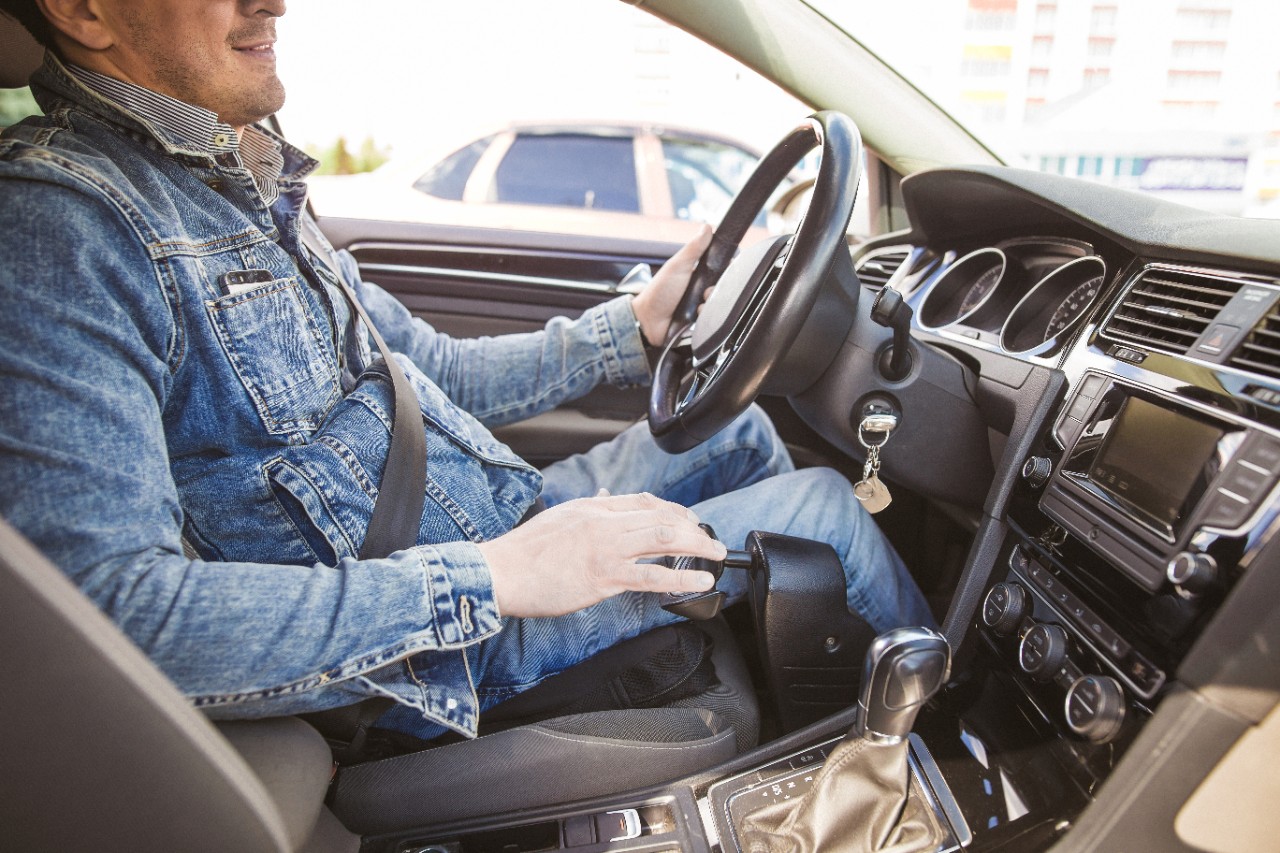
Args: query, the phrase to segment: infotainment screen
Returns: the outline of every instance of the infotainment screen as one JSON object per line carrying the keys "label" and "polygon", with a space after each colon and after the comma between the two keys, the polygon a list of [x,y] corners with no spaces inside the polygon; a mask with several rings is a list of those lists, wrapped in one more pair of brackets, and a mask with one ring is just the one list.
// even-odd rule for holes
{"label": "infotainment screen", "polygon": [[1156,405],[1135,396],[1129,396],[1110,427],[1089,471],[1088,479],[1097,486],[1145,514],[1162,526],[1174,527],[1191,502],[1200,496],[1216,472],[1215,449],[1224,433],[1222,429]]}

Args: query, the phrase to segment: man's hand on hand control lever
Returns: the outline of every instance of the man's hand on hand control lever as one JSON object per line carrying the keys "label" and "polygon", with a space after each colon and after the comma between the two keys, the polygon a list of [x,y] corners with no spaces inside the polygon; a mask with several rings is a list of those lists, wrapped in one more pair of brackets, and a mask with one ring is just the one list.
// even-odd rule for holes
{"label": "man's hand on hand control lever", "polygon": [[489,565],[496,604],[502,616],[545,617],[574,612],[625,591],[670,592],[694,592],[709,589],[714,580],[707,571],[679,571],[637,560],[674,555],[687,555],[722,561],[726,555],[725,545],[704,534],[693,511],[648,494],[611,496],[603,492],[596,497],[579,499],[554,506],[500,537],[477,546]]}

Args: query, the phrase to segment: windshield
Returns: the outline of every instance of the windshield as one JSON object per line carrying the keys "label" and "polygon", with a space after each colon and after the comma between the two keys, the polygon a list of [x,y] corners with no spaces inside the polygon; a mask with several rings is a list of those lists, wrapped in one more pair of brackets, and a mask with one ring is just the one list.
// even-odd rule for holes
{"label": "windshield", "polygon": [[1280,52],[1274,49],[1274,36],[1280,29],[1280,4],[1273,0],[901,0],[890,3],[865,3],[852,0],[809,0],[810,4],[870,49],[955,117],[1011,165],[1139,190],[1203,209],[1234,215],[1280,218]]}

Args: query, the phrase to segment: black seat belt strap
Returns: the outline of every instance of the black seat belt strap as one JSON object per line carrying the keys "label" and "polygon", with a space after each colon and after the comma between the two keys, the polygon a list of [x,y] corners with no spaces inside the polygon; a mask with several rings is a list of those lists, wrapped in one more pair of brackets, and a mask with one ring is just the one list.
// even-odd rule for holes
{"label": "black seat belt strap", "polygon": [[383,557],[416,544],[425,502],[427,463],[426,437],[418,400],[413,388],[344,276],[336,254],[318,232],[318,227],[311,217],[304,214],[301,218],[302,243],[325,262],[336,279],[350,307],[366,327],[388,369],[394,390],[394,418],[389,447],[378,495],[359,556],[362,560]]}

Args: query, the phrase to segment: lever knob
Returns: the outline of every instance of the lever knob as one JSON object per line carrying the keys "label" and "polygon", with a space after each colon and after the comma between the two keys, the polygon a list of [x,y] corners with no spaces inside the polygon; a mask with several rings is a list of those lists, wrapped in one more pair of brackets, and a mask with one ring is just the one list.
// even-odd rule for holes
{"label": "lever knob", "polygon": [[950,648],[945,638],[934,630],[921,627],[906,627],[892,630],[876,638],[867,652],[859,701],[859,718],[854,734],[880,744],[897,744],[910,733],[920,707],[939,690],[949,676],[950,662]]}
{"label": "lever knob", "polygon": [[[726,562],[687,556],[664,558],[669,567],[675,570],[697,570],[709,572],[716,579],[711,589],[702,592],[682,593],[660,593],[659,602],[663,609],[694,621],[709,620],[717,615],[728,595],[717,588]],[[708,524],[703,523],[699,527],[711,538],[717,539],[714,529]],[[741,557],[741,552],[736,552],[737,556]]]}
{"label": "lever knob", "polygon": [[1167,563],[1166,574],[1167,579],[1181,590],[1192,595],[1200,594],[1210,589],[1217,579],[1217,563],[1210,555],[1191,551],[1181,551]]}
{"label": "lever knob", "polygon": [[1011,581],[996,584],[988,593],[984,601],[982,616],[983,622],[995,633],[1000,636],[1010,636],[1020,627],[1023,619],[1031,609],[1029,594],[1021,584]]}
{"label": "lever knob", "polygon": [[1025,461],[1021,474],[1023,480],[1033,489],[1039,490],[1047,483],[1052,473],[1052,461],[1044,456],[1031,456]]}
{"label": "lever knob", "polygon": [[1059,625],[1047,623],[1037,623],[1024,636],[1019,647],[1019,662],[1022,669],[1036,679],[1042,681],[1048,681],[1057,673],[1066,662],[1068,654],[1069,638],[1067,632]]}

